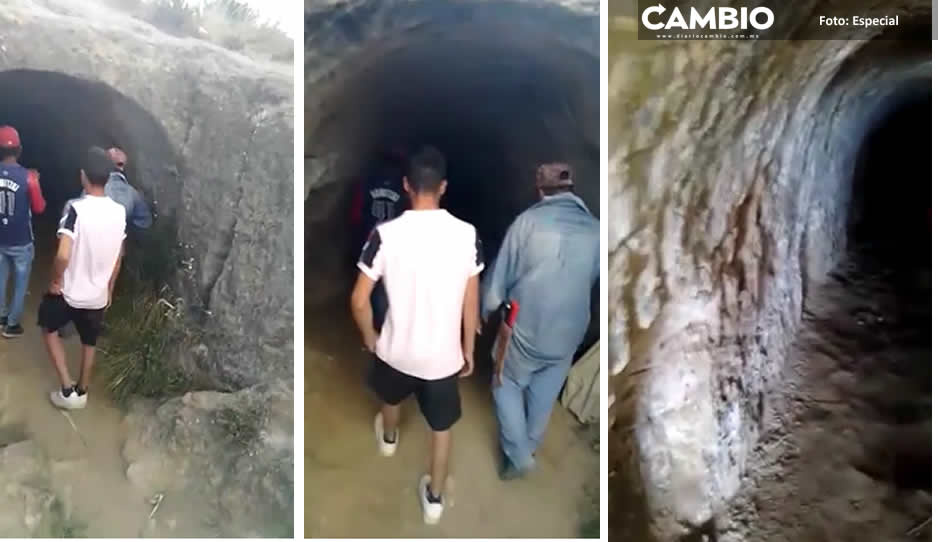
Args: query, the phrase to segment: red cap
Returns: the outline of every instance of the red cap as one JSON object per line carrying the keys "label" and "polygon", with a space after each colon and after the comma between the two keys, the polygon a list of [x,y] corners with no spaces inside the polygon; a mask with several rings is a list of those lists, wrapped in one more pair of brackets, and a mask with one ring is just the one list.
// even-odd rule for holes
{"label": "red cap", "polygon": [[0,147],[5,148],[16,148],[21,146],[20,138],[16,129],[11,126],[6,125],[4,126],[0,126]]}

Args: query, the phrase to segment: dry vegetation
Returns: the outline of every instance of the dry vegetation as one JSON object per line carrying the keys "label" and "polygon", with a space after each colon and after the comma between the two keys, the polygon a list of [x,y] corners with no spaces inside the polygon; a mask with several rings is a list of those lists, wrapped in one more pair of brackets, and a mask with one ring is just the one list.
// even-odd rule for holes
{"label": "dry vegetation", "polygon": [[181,394],[192,389],[195,384],[178,363],[180,353],[198,340],[198,328],[192,325],[185,316],[184,301],[173,294],[168,284],[179,257],[174,232],[170,224],[162,223],[151,229],[130,238],[125,259],[116,285],[113,303],[106,313],[104,332],[99,343],[100,354],[97,365],[98,376],[104,383],[111,397],[120,405],[125,405],[134,397],[162,398]]}
{"label": "dry vegetation", "polygon": [[199,38],[249,56],[278,62],[293,63],[293,41],[277,25],[264,21],[256,10],[237,0],[207,0],[201,3],[190,0],[107,0],[109,4],[172,35]]}

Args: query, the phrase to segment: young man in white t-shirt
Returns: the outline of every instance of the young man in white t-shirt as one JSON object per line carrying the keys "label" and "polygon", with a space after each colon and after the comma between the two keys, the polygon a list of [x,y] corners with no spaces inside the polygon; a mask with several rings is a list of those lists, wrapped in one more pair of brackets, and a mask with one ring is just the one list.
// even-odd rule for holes
{"label": "young man in white t-shirt", "polygon": [[[101,330],[104,312],[109,305],[121,261],[126,224],[126,212],[123,206],[105,195],[105,187],[113,166],[108,154],[101,148],[93,147],[86,154],[81,165],[81,184],[85,191],[83,196],[67,203],[58,230],[59,245],[54,261],[50,286],[39,307],[38,323],[43,332],[43,339],[61,382],[61,389],[51,393],[51,400],[55,406],[65,409],[80,409],[86,406],[96,342]],[[63,343],[57,332],[70,322],[74,323],[82,342],[82,356],[79,380],[76,384],[69,374]]]}
{"label": "young man in white t-shirt", "polygon": [[[393,455],[399,441],[400,404],[412,394],[416,396],[420,409],[432,432],[430,473],[421,478],[418,488],[425,523],[438,523],[444,509],[443,494],[450,448],[450,429],[461,415],[458,378],[469,376],[473,370],[474,342],[479,316],[478,296],[479,274],[483,268],[481,244],[474,226],[454,217],[438,205],[446,189],[444,156],[436,149],[424,148],[411,159],[403,187],[411,199],[411,209],[395,219],[377,226],[364,246],[358,266],[361,271],[352,295],[352,310],[366,347],[376,355],[369,382],[382,403],[381,411],[376,415],[374,429],[380,453],[385,456]],[[379,334],[374,329],[370,295],[378,279],[385,283],[389,307]]]}

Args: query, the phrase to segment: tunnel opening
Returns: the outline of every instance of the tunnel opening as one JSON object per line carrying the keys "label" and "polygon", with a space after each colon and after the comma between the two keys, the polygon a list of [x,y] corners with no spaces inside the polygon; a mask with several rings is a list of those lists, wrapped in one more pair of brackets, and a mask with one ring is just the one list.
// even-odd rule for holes
{"label": "tunnel opening", "polygon": [[[873,293],[871,301],[853,309],[857,324],[873,332],[856,346],[881,356],[886,367],[872,377],[901,379],[903,385],[881,390],[879,395],[871,398],[876,419],[893,427],[875,446],[886,459],[886,468],[877,461],[863,461],[857,468],[870,475],[883,479],[901,490],[931,490],[930,402],[931,396],[931,130],[931,103],[930,80],[922,79],[912,83],[885,103],[883,114],[871,128],[861,146],[853,179],[853,198],[849,218],[848,252],[857,262],[856,270],[867,274],[888,290],[884,293]],[[834,277],[844,285],[854,281],[848,274],[835,273]],[[892,356],[881,355],[892,350]]]}
{"label": "tunnel opening", "polygon": [[851,209],[849,239],[854,248],[864,248],[872,255],[892,262],[898,267],[930,267],[930,239],[931,153],[931,104],[930,81],[924,80],[885,104],[886,114],[872,128],[861,146],[853,179],[854,194]]}
{"label": "tunnel opening", "polygon": [[135,276],[156,283],[170,280],[173,267],[169,250],[175,243],[175,215],[181,198],[176,157],[163,127],[142,107],[110,86],[57,72],[19,69],[0,72],[0,123],[14,126],[20,134],[23,148],[19,163],[39,171],[42,190],[47,203],[46,210],[33,218],[36,255],[33,274],[51,262],[55,245],[55,228],[65,203],[81,193],[79,166],[82,155],[92,146],[106,147],[117,146],[125,150],[129,158],[126,171],[129,180],[147,199],[155,216],[154,226],[148,232],[131,236],[129,241],[140,248],[129,252],[125,267],[132,267]]}
{"label": "tunnel opening", "polygon": [[[925,41],[872,41],[852,54],[832,80],[815,114],[831,120],[806,149],[811,168],[827,159],[840,174],[819,177],[820,197],[835,203],[829,215],[834,232],[807,227],[809,251],[833,239],[829,272],[823,276],[805,276],[801,321],[775,389],[766,395],[767,415],[761,418],[763,436],[748,458],[747,475],[723,522],[723,534],[742,536],[748,540],[809,539],[822,530],[835,539],[888,538],[894,533],[919,531],[930,504],[932,461],[931,430],[931,98],[930,59]],[[823,522],[803,510],[807,502],[831,511]],[[795,492],[800,496],[790,503],[787,498]],[[854,518],[876,516],[875,522]],[[815,210],[828,204],[811,202]]]}
{"label": "tunnel opening", "polygon": [[[438,148],[447,158],[448,189],[440,205],[456,216],[475,225],[482,240],[486,264],[495,258],[505,232],[515,218],[536,201],[535,171],[540,162],[567,161],[575,170],[576,191],[595,216],[599,217],[600,122],[598,12],[585,15],[545,2],[461,2],[420,0],[408,3],[372,2],[367,10],[344,7],[326,21],[307,19],[307,47],[337,67],[307,91],[306,132],[307,183],[314,172],[305,203],[306,407],[320,413],[306,419],[306,434],[330,434],[316,449],[317,460],[334,457],[362,476],[371,468],[374,444],[351,433],[358,420],[374,417],[375,400],[363,382],[370,363],[349,311],[349,297],[363,240],[348,224],[357,184],[376,168],[382,152],[399,145],[412,152],[424,144]],[[539,457],[550,456],[553,446],[563,446],[565,469],[544,461],[541,474],[551,478],[557,497],[549,502],[541,491],[521,491],[507,504],[496,498],[497,442],[486,340],[476,342],[476,372],[459,384],[463,414],[457,429],[472,446],[453,454],[451,474],[460,497],[467,505],[444,521],[445,537],[496,533],[500,536],[530,536],[532,532],[572,532],[570,511],[580,504],[583,484],[597,481],[591,453],[571,432],[578,422],[556,404]],[[319,525],[313,533],[346,536],[387,532],[385,520],[370,520],[339,529]],[[332,524],[346,512],[315,490],[306,505]],[[538,522],[476,522],[495,501],[507,517],[539,516]],[[402,418],[416,439],[423,426],[416,405],[407,400]],[[599,336],[598,290],[591,329],[582,346],[592,345]],[[317,468],[307,479],[318,487],[335,469]],[[427,449],[417,444],[406,460],[422,461]],[[323,54],[334,41],[349,43],[335,54]],[[391,509],[384,501],[374,503],[378,519]],[[395,525],[394,536],[417,533]],[[388,36],[379,35],[381,26],[393,28]]]}
{"label": "tunnel opening", "polygon": [[[320,107],[326,117],[308,154],[334,156],[336,165],[327,182],[309,193],[306,204],[306,239],[307,257],[307,306],[315,312],[347,312],[346,296],[355,277],[354,264],[364,241],[347,227],[355,184],[374,170],[382,150],[399,145],[412,151],[425,144],[440,149],[447,158],[448,188],[441,204],[454,215],[475,225],[482,239],[487,263],[495,258],[504,233],[516,216],[537,200],[533,177],[538,163],[567,160],[576,171],[576,190],[597,217],[599,209],[599,57],[563,42],[551,28],[508,27],[495,10],[443,23],[432,28],[368,47],[345,62],[337,80],[331,82]],[[581,350],[598,339],[598,318],[594,322]]]}

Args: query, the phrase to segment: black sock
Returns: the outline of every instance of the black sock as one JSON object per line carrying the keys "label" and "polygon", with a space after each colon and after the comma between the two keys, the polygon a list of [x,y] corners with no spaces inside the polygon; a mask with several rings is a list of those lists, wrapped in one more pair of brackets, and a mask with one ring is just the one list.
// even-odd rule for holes
{"label": "black sock", "polygon": [[394,434],[393,438],[389,439],[388,434],[387,432],[384,433],[383,438],[384,442],[388,444],[392,444],[396,443],[397,435],[397,431],[395,431]]}
{"label": "black sock", "polygon": [[69,387],[63,387],[61,392],[64,397],[69,397],[75,389],[73,385]]}
{"label": "black sock", "polygon": [[442,503],[442,493],[438,496],[433,495],[432,491],[428,484],[426,490],[426,496],[429,503],[438,504]]}
{"label": "black sock", "polygon": [[79,397],[86,395],[88,390],[80,388],[78,385],[75,385],[74,388],[75,391]]}

